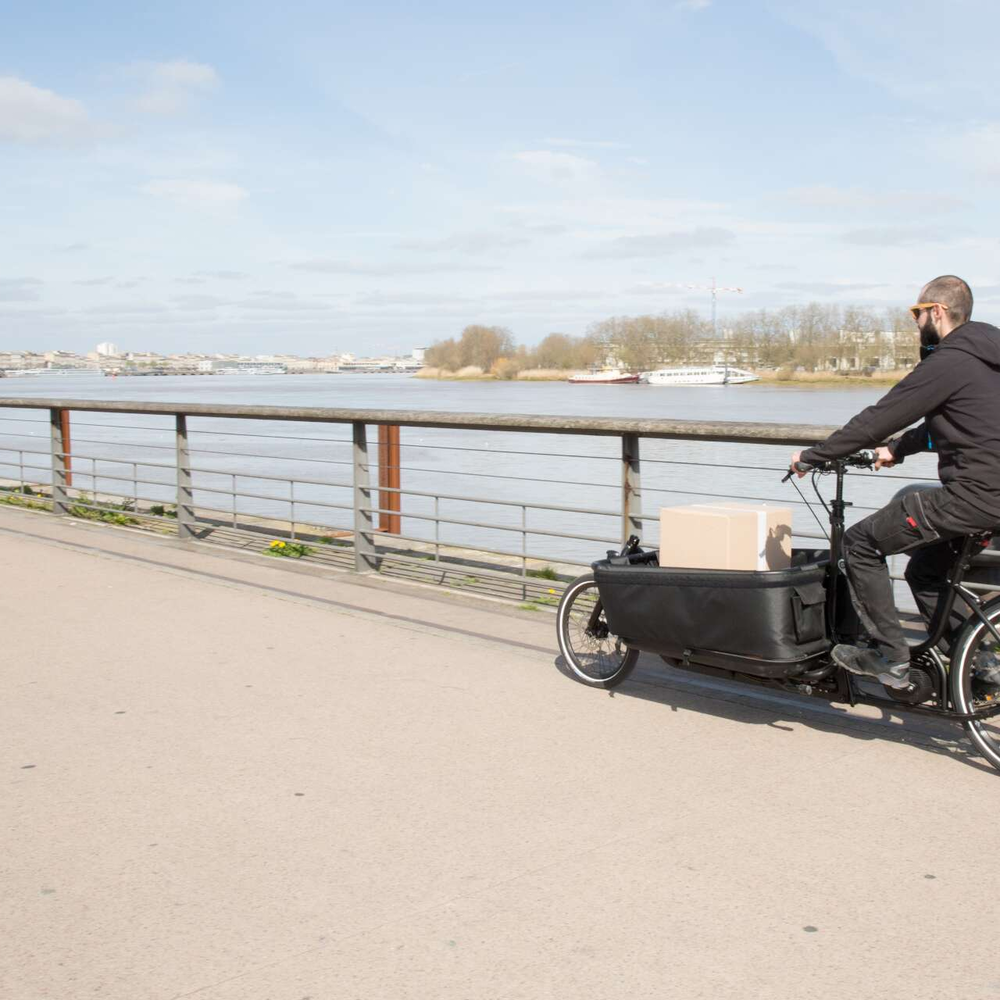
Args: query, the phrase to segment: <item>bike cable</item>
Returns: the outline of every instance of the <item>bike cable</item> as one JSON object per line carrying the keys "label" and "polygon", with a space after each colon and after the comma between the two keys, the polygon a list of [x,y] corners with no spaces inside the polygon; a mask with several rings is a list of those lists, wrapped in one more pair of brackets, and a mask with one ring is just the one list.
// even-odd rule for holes
{"label": "bike cable", "polygon": [[[809,510],[819,526],[825,538],[830,542],[830,537],[826,527],[816,513],[812,504],[806,498],[800,489],[795,478],[789,480],[799,495],[802,501]],[[819,473],[815,470],[812,474],[812,484],[818,498],[825,510],[829,513],[829,509],[821,494],[819,492],[816,480]]]}

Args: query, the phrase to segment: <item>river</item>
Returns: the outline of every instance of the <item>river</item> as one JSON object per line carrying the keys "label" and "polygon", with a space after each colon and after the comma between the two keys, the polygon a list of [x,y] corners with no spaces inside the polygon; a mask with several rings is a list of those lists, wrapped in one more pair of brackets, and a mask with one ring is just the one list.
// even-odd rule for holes
{"label": "river", "polygon": [[[640,385],[570,385],[564,382],[477,382],[424,380],[406,375],[352,375],[143,377],[37,376],[3,380],[0,396],[441,411],[824,424],[840,424],[884,394],[883,387],[783,387],[755,384],[720,387],[663,387]],[[612,511],[618,506],[618,442],[613,439],[403,428],[402,488],[471,499],[438,500],[441,515],[519,529],[522,523],[521,503],[578,507],[578,514],[529,509],[527,527],[613,540],[619,528],[615,518],[584,511]],[[235,474],[241,491],[258,495],[239,499],[239,512],[271,517],[288,517],[288,485],[254,477],[267,475],[322,482],[295,484],[297,519],[349,529],[350,510],[310,506],[309,500],[350,505],[348,430],[341,426],[191,420],[196,465],[205,470],[196,477],[196,486],[228,489]],[[792,505],[796,532],[820,530],[792,486],[779,484],[789,448],[664,441],[643,443],[643,498],[647,539],[656,541],[658,507],[719,496],[739,496]],[[148,499],[172,500],[172,446],[171,423],[162,417],[73,414],[75,467],[81,487],[92,487],[80,474],[92,467],[82,456],[96,456],[97,488],[104,492],[129,492],[100,476],[124,472],[121,464],[101,460],[108,457],[138,463],[149,483],[142,491]],[[852,476],[850,494],[857,504],[849,521],[886,501],[910,477],[935,479],[933,460],[921,457],[890,473]],[[32,413],[36,424],[4,423],[0,446],[0,475],[9,477],[16,448],[47,449],[47,426],[41,413]],[[522,543],[518,532],[447,524],[441,528],[441,541],[518,552]],[[530,536],[528,548],[549,558],[586,561],[600,553],[604,544],[539,535]],[[433,538],[432,523],[411,515],[404,523],[404,534]],[[432,514],[431,497],[404,497],[404,514]],[[198,501],[227,508],[229,499],[205,492]],[[258,438],[230,437],[253,429]]]}

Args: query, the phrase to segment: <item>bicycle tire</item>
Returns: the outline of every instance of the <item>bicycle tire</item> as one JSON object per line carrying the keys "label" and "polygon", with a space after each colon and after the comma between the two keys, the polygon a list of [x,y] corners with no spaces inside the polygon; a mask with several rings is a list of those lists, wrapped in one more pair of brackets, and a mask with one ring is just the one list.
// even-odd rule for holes
{"label": "bicycle tire", "polygon": [[[988,687],[977,680],[974,673],[976,655],[985,650],[1000,657],[1000,646],[984,623],[973,618],[962,630],[957,637],[951,660],[949,683],[951,701],[957,711],[967,713],[986,706],[995,705],[1000,698],[1000,688]],[[971,743],[993,767],[1000,771],[1000,715],[982,720],[969,720],[962,723]],[[983,609],[985,617],[1000,632],[1000,598],[988,603]]]}
{"label": "bicycle tire", "polygon": [[565,661],[577,679],[590,686],[608,689],[616,687],[630,675],[639,657],[639,651],[628,646],[608,629],[593,574],[585,574],[567,585],[557,610],[557,634],[560,650]]}

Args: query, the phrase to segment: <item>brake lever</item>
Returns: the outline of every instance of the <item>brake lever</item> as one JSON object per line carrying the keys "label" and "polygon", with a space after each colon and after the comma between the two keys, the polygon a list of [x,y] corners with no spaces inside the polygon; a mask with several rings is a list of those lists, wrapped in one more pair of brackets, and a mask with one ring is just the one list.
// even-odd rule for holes
{"label": "brake lever", "polygon": [[800,462],[796,462],[791,466],[786,474],[781,481],[782,484],[788,482],[795,473],[805,473],[812,470],[814,467],[808,463]]}

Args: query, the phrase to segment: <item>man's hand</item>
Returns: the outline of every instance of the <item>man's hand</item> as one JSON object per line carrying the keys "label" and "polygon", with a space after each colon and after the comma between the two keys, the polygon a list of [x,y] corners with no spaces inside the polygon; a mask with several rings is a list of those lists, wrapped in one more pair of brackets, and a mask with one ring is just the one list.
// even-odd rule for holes
{"label": "man's hand", "polygon": [[789,468],[798,478],[802,478],[807,474],[803,471],[796,470],[796,464],[801,461],[801,451],[795,451],[791,458]]}
{"label": "man's hand", "polygon": [[889,448],[885,446],[880,446],[875,449],[876,459],[874,466],[876,471],[882,468],[890,468],[894,466],[895,462],[893,455]]}

